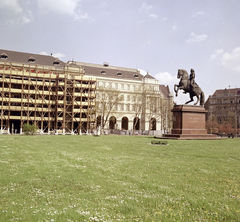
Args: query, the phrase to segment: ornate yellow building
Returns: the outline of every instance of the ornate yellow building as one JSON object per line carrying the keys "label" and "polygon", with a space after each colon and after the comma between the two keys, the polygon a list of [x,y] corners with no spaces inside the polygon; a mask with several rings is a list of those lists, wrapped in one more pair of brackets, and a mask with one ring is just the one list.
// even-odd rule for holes
{"label": "ornate yellow building", "polygon": [[171,131],[172,115],[171,110],[173,106],[173,97],[170,93],[168,86],[159,85],[159,81],[150,75],[142,75],[139,70],[135,69],[112,66],[110,66],[107,62],[102,65],[78,62],[70,62],[69,60],[68,64],[75,64],[84,68],[86,76],[97,79],[96,90],[96,105],[97,103],[96,111],[97,121],[96,125],[101,126],[109,132],[122,133],[126,134],[139,133],[159,135]]}

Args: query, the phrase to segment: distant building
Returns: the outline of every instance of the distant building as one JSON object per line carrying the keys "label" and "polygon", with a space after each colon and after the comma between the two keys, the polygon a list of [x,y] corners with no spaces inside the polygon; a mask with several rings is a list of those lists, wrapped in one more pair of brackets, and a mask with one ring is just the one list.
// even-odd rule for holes
{"label": "distant building", "polygon": [[240,128],[240,88],[234,88],[230,89],[220,89],[215,91],[213,95],[208,98],[205,104],[205,108],[208,110],[207,119],[216,121],[220,124],[228,122],[228,123],[232,124],[233,129],[234,128]]}
{"label": "distant building", "polygon": [[38,128],[38,132],[51,134],[84,133],[102,126],[111,133],[113,130],[123,133],[146,133],[159,134],[171,131],[171,109],[173,106],[173,97],[170,93],[168,86],[160,85],[157,79],[148,74],[144,76],[136,69],[124,68],[111,66],[107,63],[100,65],[77,62],[70,62],[66,63],[52,56],[12,51],[0,49],[0,113],[1,117],[0,128],[0,133],[22,133],[24,124],[35,124]]}
{"label": "distant building", "polygon": [[31,124],[35,124],[38,128],[40,133],[62,133],[60,134],[70,133],[74,134],[88,131],[95,120],[92,109],[95,105],[95,85],[96,79],[84,76],[84,69],[74,64],[67,64],[58,59],[51,56],[5,50],[0,49],[0,87],[1,91],[0,98],[0,102],[1,128],[0,133],[22,133],[24,123]]}
{"label": "distant building", "polygon": [[[135,69],[111,66],[107,62],[102,65],[78,62],[69,62],[69,64],[75,64],[84,68],[86,76],[97,79],[96,98],[97,107],[96,112],[97,122],[96,124],[99,128],[106,121],[104,128],[112,130],[122,130],[126,133],[131,133],[134,131],[143,132],[150,131],[155,134],[160,134],[171,130],[172,118],[171,110],[173,106],[173,97],[170,93],[169,86],[159,85],[159,81],[150,75],[142,75],[139,70]],[[107,115],[104,109],[106,103],[112,106],[111,112]],[[119,99],[114,99],[113,97],[117,98],[118,95]]]}

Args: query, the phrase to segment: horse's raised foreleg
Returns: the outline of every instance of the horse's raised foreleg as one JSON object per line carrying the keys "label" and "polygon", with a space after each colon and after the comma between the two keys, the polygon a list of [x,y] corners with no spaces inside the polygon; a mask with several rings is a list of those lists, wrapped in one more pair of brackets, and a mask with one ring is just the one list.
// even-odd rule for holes
{"label": "horse's raised foreleg", "polygon": [[178,96],[178,92],[179,88],[177,87],[180,85],[175,84],[174,86],[174,90],[176,94],[176,98]]}
{"label": "horse's raised foreleg", "polygon": [[178,85],[176,83],[174,86],[174,90],[176,94],[177,97],[178,91]]}
{"label": "horse's raised foreleg", "polygon": [[176,94],[176,98],[178,95],[178,91],[185,88],[183,87],[185,86],[180,86],[176,84],[174,86],[174,90]]}

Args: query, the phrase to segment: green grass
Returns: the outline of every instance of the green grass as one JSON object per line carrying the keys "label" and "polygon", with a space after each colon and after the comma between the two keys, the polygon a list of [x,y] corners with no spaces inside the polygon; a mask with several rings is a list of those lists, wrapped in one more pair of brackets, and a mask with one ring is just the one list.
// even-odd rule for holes
{"label": "green grass", "polygon": [[240,221],[240,139],[214,140],[210,141],[168,140],[168,145],[150,145],[153,137],[137,136],[102,136],[98,137],[88,136],[10,136],[0,135],[0,221],[124,221]]}

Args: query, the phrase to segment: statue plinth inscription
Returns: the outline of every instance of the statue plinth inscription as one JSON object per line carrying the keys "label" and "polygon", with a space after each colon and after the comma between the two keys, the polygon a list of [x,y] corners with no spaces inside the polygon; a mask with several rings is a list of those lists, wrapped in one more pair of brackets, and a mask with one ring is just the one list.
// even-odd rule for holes
{"label": "statue plinth inscription", "polygon": [[207,134],[207,130],[205,128],[205,116],[206,112],[207,112],[203,106],[189,105],[175,105],[172,110],[173,116],[173,128],[171,132],[171,134],[167,134],[163,135],[165,138],[186,139],[217,139],[216,135]]}
{"label": "statue plinth inscription", "polygon": [[207,134],[207,130],[205,128],[205,114],[207,111],[201,106],[177,105],[179,106],[174,106],[173,110],[172,108],[173,115],[177,117],[175,118],[174,119],[173,124],[173,128],[171,132],[173,134]]}

